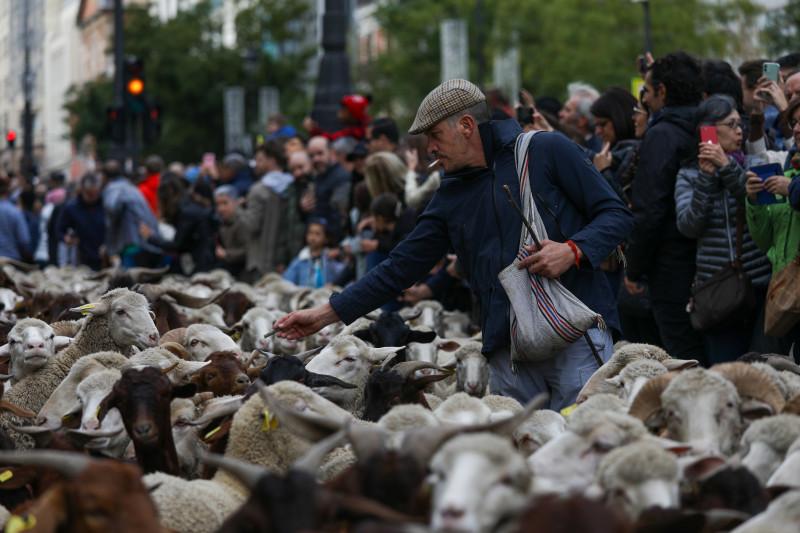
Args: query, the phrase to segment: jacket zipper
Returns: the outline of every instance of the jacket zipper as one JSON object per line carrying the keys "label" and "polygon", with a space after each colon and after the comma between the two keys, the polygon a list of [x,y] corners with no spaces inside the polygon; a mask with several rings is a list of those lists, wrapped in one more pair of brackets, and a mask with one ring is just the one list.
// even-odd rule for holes
{"label": "jacket zipper", "polygon": [[495,219],[499,234],[500,238],[500,249],[501,251],[500,263],[501,270],[504,266],[503,263],[505,255],[504,252],[504,241],[502,227],[496,203],[495,176],[494,164],[491,170],[492,178],[492,190],[493,208]]}

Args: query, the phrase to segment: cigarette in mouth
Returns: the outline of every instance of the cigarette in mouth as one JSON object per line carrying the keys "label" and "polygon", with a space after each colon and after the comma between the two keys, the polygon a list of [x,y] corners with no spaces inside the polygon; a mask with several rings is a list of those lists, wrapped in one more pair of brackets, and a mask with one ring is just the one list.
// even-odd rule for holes
{"label": "cigarette in mouth", "polygon": [[438,164],[439,164],[440,161],[441,160],[437,159],[431,163],[427,168],[427,170],[431,170],[432,168]]}

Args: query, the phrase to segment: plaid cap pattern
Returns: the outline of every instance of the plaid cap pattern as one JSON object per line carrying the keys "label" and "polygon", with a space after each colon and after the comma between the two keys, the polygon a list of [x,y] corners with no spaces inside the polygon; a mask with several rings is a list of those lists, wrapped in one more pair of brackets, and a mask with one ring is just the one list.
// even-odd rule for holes
{"label": "plaid cap pattern", "polygon": [[429,93],[420,105],[414,122],[409,130],[409,134],[419,134],[429,129],[445,118],[486,100],[485,96],[477,86],[464,79],[454,79],[443,83]]}

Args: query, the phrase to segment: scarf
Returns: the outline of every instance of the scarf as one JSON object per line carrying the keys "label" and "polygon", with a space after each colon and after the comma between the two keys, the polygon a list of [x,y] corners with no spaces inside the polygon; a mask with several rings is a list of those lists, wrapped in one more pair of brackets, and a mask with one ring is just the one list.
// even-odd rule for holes
{"label": "scarf", "polygon": [[285,198],[285,193],[290,184],[294,182],[294,179],[292,175],[284,172],[276,171],[270,171],[261,178],[262,185],[263,184],[277,194]]}
{"label": "scarf", "polygon": [[725,154],[728,158],[732,159],[737,162],[740,166],[744,167],[744,159],[745,159],[743,151],[739,150],[740,151],[730,153],[726,152]]}

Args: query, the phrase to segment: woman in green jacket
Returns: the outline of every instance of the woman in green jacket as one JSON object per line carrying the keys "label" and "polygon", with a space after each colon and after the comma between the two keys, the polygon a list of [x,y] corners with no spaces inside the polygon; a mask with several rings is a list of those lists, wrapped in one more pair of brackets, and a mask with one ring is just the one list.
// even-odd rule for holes
{"label": "woman in green jacket", "polygon": [[[746,186],[747,198],[747,222],[752,236],[757,245],[766,252],[773,266],[773,275],[790,263],[797,256],[800,239],[800,211],[793,209],[787,199],[789,184],[800,175],[800,169],[794,163],[790,152],[783,176],[774,176],[763,181],[752,172],[748,172],[748,180]],[[789,105],[787,111],[796,146],[800,146],[800,98],[796,98]],[[797,323],[786,339],[787,345],[795,342],[795,358],[800,360],[800,323]],[[761,205],[757,204],[757,195],[763,191],[779,195],[779,203]]]}

